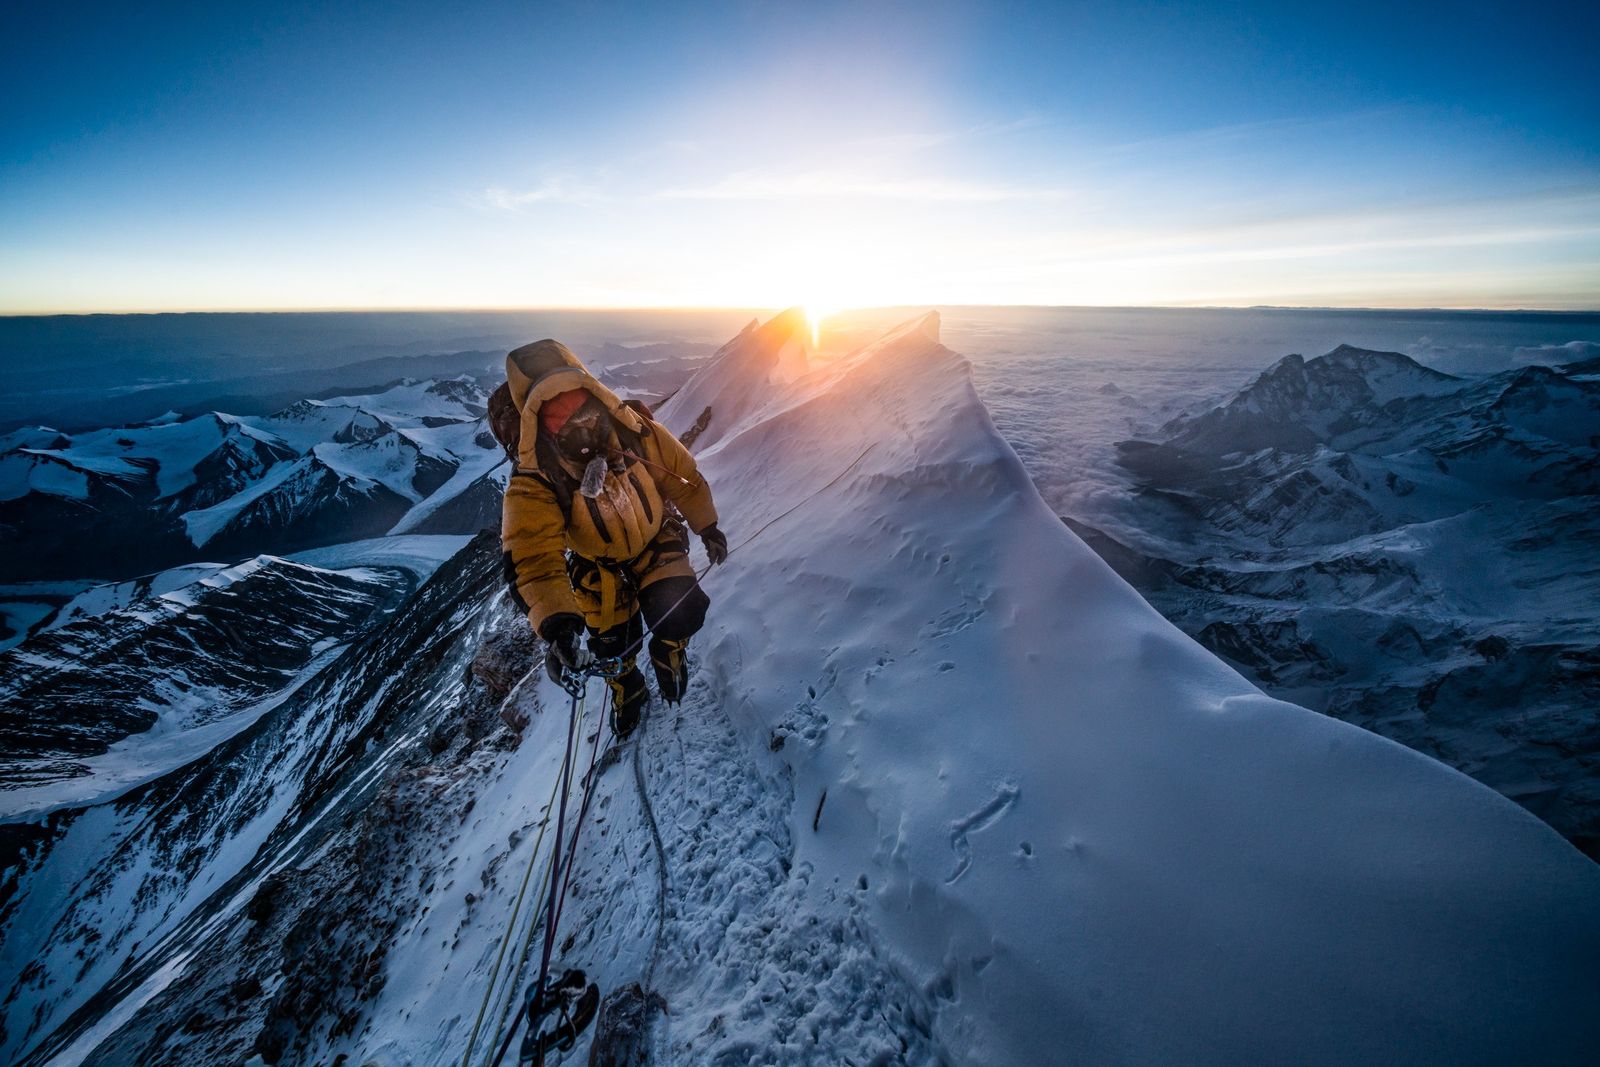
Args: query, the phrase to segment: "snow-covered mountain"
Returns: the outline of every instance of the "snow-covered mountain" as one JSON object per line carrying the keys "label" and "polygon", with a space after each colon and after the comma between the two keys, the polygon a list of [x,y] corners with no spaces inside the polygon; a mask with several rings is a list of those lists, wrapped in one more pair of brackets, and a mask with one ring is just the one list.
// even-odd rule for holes
{"label": "snow-covered mountain", "polygon": [[[396,569],[327,570],[272,557],[260,557],[230,568],[205,570],[191,582],[157,576],[142,585],[162,589],[92,614],[81,598],[73,603],[75,618],[0,656],[0,811],[39,810],[69,794],[62,781],[82,777],[105,780],[104,765],[127,766],[129,752],[100,760],[116,742],[138,734],[140,747],[169,767],[183,751],[195,752],[192,732],[220,724],[237,731],[274,696],[397,605],[410,590],[409,572]],[[215,729],[203,731],[206,748],[221,740]],[[108,601],[122,590],[114,587],[103,594]],[[183,578],[193,577],[195,568],[182,568]]]}
{"label": "snow-covered mountain", "polygon": [[[644,1004],[665,1004],[645,1042],[649,1063],[1585,1063],[1600,1036],[1600,870],[1526,811],[1429,758],[1325,716],[1266,696],[1154,611],[1050,511],[973,392],[966,364],[940,343],[937,315],[913,320],[850,355],[812,366],[802,317],[792,312],[739,335],[661,410],[678,431],[699,424],[699,458],[717,493],[734,553],[705,579],[714,607],[693,649],[694,681],[682,707],[653,709],[636,742],[600,764],[559,938],[559,964],[584,967],[611,994],[641,982]],[[486,535],[447,562],[394,614],[227,743],[121,796],[8,822],[1,911],[6,1060],[24,1063],[446,1063],[484,1060],[529,972],[530,907],[517,908],[568,735],[564,699],[543,680],[534,643],[497,588],[495,543]],[[563,1063],[636,1042],[621,1012],[604,1017]],[[587,760],[599,693],[578,741]],[[495,713],[530,717],[519,737]]]}
{"label": "snow-covered mountain", "polygon": [[1118,446],[1138,488],[1124,500],[1104,493],[1096,514],[1074,526],[1171,619],[1275,693],[1395,738],[1480,778],[1545,818],[1591,855],[1600,857],[1600,737],[1593,710],[1600,705],[1600,663],[1593,644],[1600,612],[1600,385],[1577,368],[1528,367],[1477,379],[1447,379],[1400,356],[1341,348],[1311,362],[1288,356],[1222,405],[1169,422],[1161,434]]}
{"label": "snow-covered mountain", "polygon": [[486,395],[475,378],[400,382],[377,394],[303,400],[273,415],[238,417],[219,413],[67,435],[41,428],[7,434],[0,456],[0,542],[6,545],[0,580],[122,579],[194,561],[235,559],[262,552],[285,552],[389,533],[470,533],[496,521],[503,455],[486,429]]}
{"label": "snow-covered mountain", "polygon": [[1394,421],[1392,404],[1454,392],[1463,383],[1460,379],[1434,371],[1401,354],[1368,351],[1344,346],[1308,362],[1298,355],[1286,356],[1225,404],[1192,419],[1180,419],[1168,427],[1174,445],[1217,453],[1254,451],[1263,448],[1306,449],[1343,440],[1374,424],[1386,425]]}
{"label": "snow-covered mountain", "polygon": [[653,404],[671,396],[701,368],[711,356],[686,355],[634,360],[611,364],[598,371],[598,379],[621,396],[637,398]]}
{"label": "snow-covered mountain", "polygon": [[[165,709],[155,732],[131,736],[52,794],[36,788],[3,793],[5,872],[0,901],[0,979],[4,1008],[3,1060],[43,1062],[59,1051],[59,1039],[100,1018],[153,974],[171,979],[220,932],[260,922],[269,897],[258,893],[274,871],[271,893],[294,872],[367,818],[381,772],[412,756],[410,731],[430,732],[426,712],[461,682],[463,633],[493,590],[496,556],[490,536],[441,566],[466,538],[402,539],[397,551],[370,545],[352,553],[384,567],[337,571],[267,560],[255,573],[280,571],[287,581],[377,585],[388,599],[362,617],[350,603],[343,642],[322,649],[298,671],[290,662],[272,679],[263,666],[240,678],[227,643],[193,625],[197,653],[189,661],[146,664],[145,681],[181,682],[203,669],[223,682],[204,709]],[[167,1028],[175,1034],[203,1034],[204,1050],[164,1057],[106,1052],[104,1063],[241,1062],[257,1031],[213,1032],[199,1021],[240,996],[259,1017],[275,1004],[266,992],[286,985],[278,961],[245,952],[236,962],[261,966],[203,1010],[196,999]],[[278,603],[272,590],[253,590],[256,615],[280,609],[310,629],[319,599],[300,594]],[[285,658],[304,645],[286,624],[271,630],[264,617],[239,653],[252,654],[276,639]],[[194,593],[191,613],[222,619],[214,594],[242,590],[243,579],[226,588]],[[407,570],[421,586],[395,611],[393,568]],[[308,888],[300,903],[318,923],[358,910],[319,912],[327,898]],[[173,612],[170,607],[145,603],[133,611]],[[190,994],[209,989],[193,979],[182,986]],[[262,700],[227,702],[250,689]],[[9,655],[32,654],[37,637]],[[343,562],[325,550],[322,563]],[[371,857],[341,852],[344,861]]]}
{"label": "snow-covered mountain", "polygon": [[1158,524],[1181,539],[1193,528],[1204,537],[1233,536],[1237,551],[1253,557],[1263,540],[1272,547],[1320,544],[1453,515],[1482,501],[1504,498],[1543,501],[1600,493],[1600,384],[1537,366],[1469,382],[1438,375],[1396,353],[1374,353],[1342,348],[1310,362],[1289,355],[1222,406],[1168,423],[1159,439],[1121,442],[1122,463],[1140,477],[1148,496],[1159,497],[1183,521]]}

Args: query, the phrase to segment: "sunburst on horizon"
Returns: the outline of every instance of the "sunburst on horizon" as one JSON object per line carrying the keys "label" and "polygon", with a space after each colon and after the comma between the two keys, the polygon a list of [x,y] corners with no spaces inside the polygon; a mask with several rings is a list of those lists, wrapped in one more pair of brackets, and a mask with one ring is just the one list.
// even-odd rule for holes
{"label": "sunburst on horizon", "polygon": [[811,345],[814,349],[820,347],[820,331],[822,322],[840,312],[843,308],[830,304],[825,304],[813,301],[807,301],[801,305],[810,329]]}

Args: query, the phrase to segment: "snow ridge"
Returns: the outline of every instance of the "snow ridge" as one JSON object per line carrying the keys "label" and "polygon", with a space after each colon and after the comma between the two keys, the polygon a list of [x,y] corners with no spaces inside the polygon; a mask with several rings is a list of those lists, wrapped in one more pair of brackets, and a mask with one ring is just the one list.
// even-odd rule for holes
{"label": "snow ridge", "polygon": [[[1530,1056],[1579,1063],[1600,1034],[1589,1010],[1600,990],[1600,869],[1512,803],[1422,755],[1263,694],[1163,619],[1050,513],[973,393],[965,363],[936,341],[936,316],[909,323],[858,353],[785,384],[772,375],[782,330],[711,365],[662,411],[680,429],[709,406],[715,413],[701,462],[716,489],[736,555],[706,580],[715,605],[699,647],[723,708],[752,753],[776,747],[795,796],[788,815],[797,868],[813,870],[808,901],[826,911],[823,888],[870,884],[869,927],[888,955],[937,1005],[933,1033],[958,1062],[1493,1062]],[[866,444],[867,460],[790,519],[746,545],[739,539],[843,470]]]}
{"label": "snow ridge", "polygon": [[[659,413],[676,430],[707,420],[697,446],[734,552],[704,580],[713,602],[683,706],[653,709],[635,743],[638,774],[600,773],[559,944],[561,966],[582,966],[610,992],[646,978],[667,1006],[652,1063],[1584,1063],[1599,1037],[1600,870],[1517,806],[1421,755],[1261,693],[1158,615],[1049,511],[972,390],[967,364],[939,341],[939,316],[918,317],[844,358],[813,364],[803,317],[790,311],[731,340]],[[567,700],[543,679],[523,621],[495,595],[493,539],[483,538],[405,610],[200,769],[206,804],[180,810],[182,830],[128,806],[140,869],[103,872],[127,915],[101,914],[92,885],[42,973],[16,995],[34,1016],[12,1046],[99,1065],[141,1061],[151,1049],[236,1062],[258,1034],[307,1062],[445,1063],[459,1060],[558,767]],[[348,884],[349,834],[327,829],[365,791],[404,803],[368,810],[382,843],[428,841],[393,868],[374,858],[349,890],[316,895],[322,879]],[[99,1017],[70,979],[76,950],[89,953],[117,1011]],[[165,878],[148,911],[131,890],[180,860],[214,872],[199,889]],[[97,808],[70,829],[83,844],[124,839]],[[470,649],[515,633],[519,656],[481,669]],[[526,730],[479,733],[502,709],[526,715]],[[196,1009],[239,1026],[190,1033]],[[179,779],[128,802],[162,804]],[[451,718],[467,691],[477,711]],[[668,860],[659,871],[652,824]]]}

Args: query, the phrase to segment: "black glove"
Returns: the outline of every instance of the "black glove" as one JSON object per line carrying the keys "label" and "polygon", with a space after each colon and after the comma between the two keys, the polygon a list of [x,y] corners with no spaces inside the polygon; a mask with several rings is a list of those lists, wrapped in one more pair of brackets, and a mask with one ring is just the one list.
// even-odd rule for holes
{"label": "black glove", "polygon": [[540,629],[540,635],[547,644],[545,663],[548,676],[558,684],[565,684],[567,672],[577,670],[579,650],[578,642],[585,625],[579,615],[571,613],[560,613],[546,619]]}
{"label": "black glove", "polygon": [[729,552],[726,536],[718,529],[718,525],[714,523],[701,530],[700,535],[709,559],[712,564],[721,564],[727,559]]}

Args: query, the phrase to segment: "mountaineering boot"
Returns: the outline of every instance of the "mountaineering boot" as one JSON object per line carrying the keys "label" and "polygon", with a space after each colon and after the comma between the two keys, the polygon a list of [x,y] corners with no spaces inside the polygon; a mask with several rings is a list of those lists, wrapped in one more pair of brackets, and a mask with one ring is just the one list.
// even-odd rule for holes
{"label": "mountaineering boot", "polygon": [[606,683],[610,690],[612,706],[612,727],[619,740],[626,739],[638,725],[643,708],[648,699],[648,690],[644,676],[631,659],[625,662],[623,671],[618,676],[606,678]]}
{"label": "mountaineering boot", "polygon": [[649,649],[662,698],[669,703],[677,703],[681,700],[687,687],[688,677],[687,651],[688,638],[677,640],[652,638]]}

